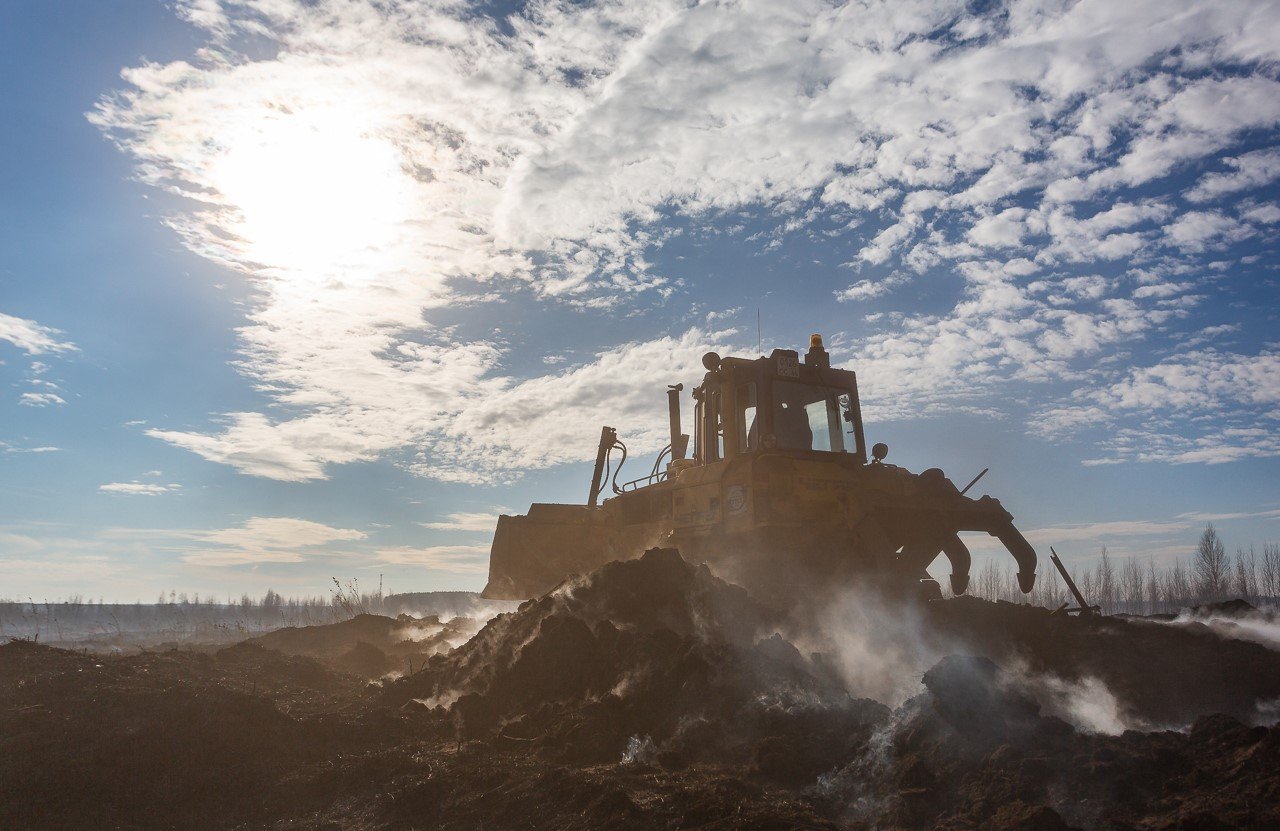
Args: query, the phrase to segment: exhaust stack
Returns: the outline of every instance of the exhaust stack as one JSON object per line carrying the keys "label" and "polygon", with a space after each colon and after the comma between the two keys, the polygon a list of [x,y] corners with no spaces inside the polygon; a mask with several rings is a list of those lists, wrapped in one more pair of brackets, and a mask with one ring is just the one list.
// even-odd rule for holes
{"label": "exhaust stack", "polygon": [[673,462],[685,459],[688,442],[688,436],[682,433],[680,394],[683,389],[683,383],[668,387],[671,457]]}

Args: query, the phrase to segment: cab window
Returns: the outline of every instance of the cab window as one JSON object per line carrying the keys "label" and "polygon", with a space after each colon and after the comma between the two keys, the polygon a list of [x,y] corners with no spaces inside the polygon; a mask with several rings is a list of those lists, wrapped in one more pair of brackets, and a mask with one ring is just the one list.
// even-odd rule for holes
{"label": "cab window", "polygon": [[738,385],[736,393],[739,431],[739,450],[743,452],[755,450],[759,445],[759,431],[757,423],[757,389],[755,381]]}
{"label": "cab window", "polygon": [[779,448],[836,452],[850,452],[845,436],[847,420],[845,416],[852,409],[849,392],[836,388],[790,381],[774,381],[774,433]]}

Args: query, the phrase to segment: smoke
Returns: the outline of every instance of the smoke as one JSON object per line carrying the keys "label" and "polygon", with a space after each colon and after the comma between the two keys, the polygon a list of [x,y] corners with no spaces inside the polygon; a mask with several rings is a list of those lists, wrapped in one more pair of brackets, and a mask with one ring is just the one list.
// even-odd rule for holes
{"label": "smoke", "polygon": [[921,677],[926,670],[944,656],[959,649],[959,645],[941,638],[927,627],[922,617],[922,611],[915,603],[888,600],[875,590],[854,588],[843,591],[805,617],[801,631],[791,639],[802,652],[818,652],[827,655],[851,695],[873,699],[894,708],[922,690]]}
{"label": "smoke", "polygon": [[[973,647],[928,625],[920,604],[887,598],[872,589],[853,589],[842,592],[812,616],[802,635],[793,638],[798,646],[828,655],[851,696],[872,698],[896,709],[923,690],[922,674],[950,654],[971,654]],[[1001,661],[1002,681],[1006,687],[1034,699],[1045,715],[1060,718],[1081,732],[1117,735],[1129,729],[1152,729],[1150,724],[1128,711],[1107,684],[1098,677],[1068,678],[1032,670],[1026,660]]]}
{"label": "smoke", "polygon": [[423,620],[412,623],[405,623],[398,631],[403,640],[410,641],[415,643],[430,640],[434,638],[444,631],[445,625],[439,621],[429,620]]}
{"label": "smoke", "polygon": [[1043,715],[1060,718],[1081,732],[1111,735],[1119,735],[1128,730],[1151,729],[1151,725],[1129,713],[1104,681],[1095,677],[1085,677],[1073,680],[1047,673],[1031,672],[1023,662],[1002,667],[1006,685],[1031,697],[1039,704]]}
{"label": "smoke", "polygon": [[486,622],[501,613],[513,611],[520,605],[517,601],[510,601],[483,599],[470,592],[424,592],[389,595],[383,602],[381,613],[393,617],[403,614],[426,619],[434,617],[446,622],[457,617],[470,618]]}
{"label": "smoke", "polygon": [[1160,621],[1165,624],[1178,626],[1203,625],[1219,637],[1253,642],[1273,650],[1280,650],[1280,621],[1274,611],[1256,611],[1238,615],[1231,615],[1212,613],[1205,614],[1185,610],[1171,621]]}
{"label": "smoke", "polygon": [[412,698],[411,700],[419,704],[428,709],[435,709],[436,707],[449,708],[462,696],[463,692],[460,690],[449,689],[438,694],[423,698]]}
{"label": "smoke", "polygon": [[858,756],[847,765],[819,776],[815,784],[809,789],[811,794],[827,801],[836,801],[845,806],[846,816],[852,820],[865,820],[883,815],[895,790],[889,783],[896,764],[894,743],[909,721],[905,707],[896,709],[888,721],[874,731]]}
{"label": "smoke", "polygon": [[444,622],[431,618],[403,624],[397,631],[402,640],[417,643],[428,643],[441,651],[452,650],[466,643],[487,624],[492,617],[496,617],[496,613],[488,618],[477,618],[458,616]]}
{"label": "smoke", "polygon": [[657,757],[658,749],[650,736],[644,736],[633,736],[629,738],[627,746],[622,755],[621,764],[625,766],[638,765],[651,765]]}
{"label": "smoke", "polygon": [[1260,725],[1268,726],[1280,723],[1280,698],[1263,701],[1259,701],[1257,705],[1257,712],[1253,723]]}

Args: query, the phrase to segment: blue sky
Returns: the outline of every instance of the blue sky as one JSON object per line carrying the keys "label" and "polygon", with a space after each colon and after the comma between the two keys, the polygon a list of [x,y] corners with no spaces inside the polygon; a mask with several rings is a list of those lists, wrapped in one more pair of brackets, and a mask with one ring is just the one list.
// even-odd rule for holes
{"label": "blue sky", "polygon": [[663,443],[665,384],[695,381],[702,351],[754,354],[758,308],[763,348],[803,346],[810,332],[824,332],[837,361],[860,372],[869,440],[889,442],[892,461],[916,470],[939,465],[958,481],[991,466],[982,488],[1002,499],[1034,542],[1087,564],[1102,544],[1122,556],[1185,557],[1206,521],[1216,521],[1231,547],[1280,540],[1280,346],[1277,235],[1280,10],[1274,3],[537,3],[530,6],[129,0],[110,4],[14,2],[0,7],[0,211],[0,596],[152,598],[161,591],[324,593],[332,576],[407,590],[480,587],[495,512],[583,498],[598,425],[608,423],[648,455]]}

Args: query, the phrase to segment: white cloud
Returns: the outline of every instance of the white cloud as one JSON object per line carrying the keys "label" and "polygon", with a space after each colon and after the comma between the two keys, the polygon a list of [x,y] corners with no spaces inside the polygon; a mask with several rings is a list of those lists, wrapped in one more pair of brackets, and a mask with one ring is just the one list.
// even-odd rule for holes
{"label": "white cloud", "polygon": [[1280,223],[1280,206],[1273,202],[1246,206],[1240,213],[1241,219],[1262,225],[1272,225]]}
{"label": "white cloud", "polygon": [[58,339],[59,331],[39,324],[34,321],[0,313],[0,341],[5,341],[31,355],[36,355],[77,350],[74,344]]}
{"label": "white cloud", "polygon": [[66,404],[66,401],[62,397],[54,393],[25,392],[20,395],[18,400],[21,405],[33,407],[43,407]]}
{"label": "white cloud", "polygon": [[1264,352],[1255,356],[1242,355],[1206,350],[1169,359],[1153,366],[1133,370],[1127,378],[1098,393],[1096,397],[1113,407],[1123,409],[1193,408],[1204,409],[1222,409],[1229,401],[1268,407],[1280,403],[1280,353]]}
{"label": "white cloud", "polygon": [[836,299],[841,302],[855,302],[873,299],[888,294],[894,289],[909,282],[910,277],[901,273],[895,273],[879,280],[863,279],[844,289],[835,292]]}
{"label": "white cloud", "polygon": [[1255,233],[1252,229],[1221,213],[1210,211],[1191,211],[1180,216],[1165,228],[1165,233],[1170,242],[1181,250],[1194,253],[1203,251],[1210,247],[1221,247],[1245,239]]}
{"label": "white cloud", "polygon": [[1222,160],[1232,170],[1228,172],[1214,172],[1204,175],[1186,195],[1188,199],[1197,202],[1211,201],[1226,195],[1265,186],[1280,177],[1280,148],[1269,148]]}
{"label": "white cloud", "polygon": [[1079,380],[1097,368],[1081,361],[1119,343],[1136,341],[1183,312],[1162,308],[1160,298],[1141,298],[1121,283],[1088,276],[1029,280],[1038,268],[1024,260],[963,262],[958,268],[965,281],[966,299],[945,315],[900,317],[895,327],[860,338],[838,352],[840,361],[859,371],[864,401],[872,419],[880,420],[985,400],[997,385],[1018,381]]}
{"label": "white cloud", "polygon": [[439,462],[425,456],[418,462],[418,470],[438,478],[467,480],[477,475],[499,479],[524,469],[594,458],[601,424],[615,426],[633,454],[657,450],[668,442],[669,429],[664,402],[667,384],[675,380],[702,377],[701,355],[710,350],[728,354],[725,344],[733,332],[707,332],[693,328],[680,336],[622,345],[598,355],[594,361],[567,369],[562,373],[498,386],[455,415],[434,445]]}
{"label": "white cloud", "polygon": [[[188,197],[189,206],[168,220],[192,251],[250,274],[259,290],[242,333],[242,371],[272,401],[272,412],[230,412],[221,431],[154,428],[148,434],[250,474],[297,481],[325,477],[328,467],[414,450],[413,471],[469,482],[590,456],[594,426],[607,419],[629,426],[640,449],[662,444],[660,385],[696,372],[697,351],[720,338],[704,330],[627,344],[596,343],[593,362],[533,378],[511,370],[510,345],[451,330],[450,306],[528,295],[598,308],[678,290],[644,256],[675,233],[665,216],[704,220],[761,207],[786,232],[837,218],[860,261],[960,274],[963,293],[950,311],[919,318],[886,318],[853,355],[885,413],[959,404],[1001,382],[1092,379],[1100,362],[1183,316],[1193,301],[1170,279],[1161,290],[1106,284],[1054,269],[1103,263],[1142,264],[1174,247],[1185,257],[1241,241],[1255,230],[1213,208],[1176,218],[1172,198],[1126,195],[1280,120],[1280,88],[1270,75],[1280,41],[1280,16],[1251,1],[1161,0],[1052,6],[1018,1],[981,20],[961,2],[775,3],[539,3],[498,25],[458,4],[191,1],[180,12],[214,40],[192,60],[127,69],[125,91],[101,102],[90,118],[137,160],[142,179]],[[882,294],[887,283],[864,280],[844,290],[845,300]],[[273,46],[247,57],[234,46],[244,33]],[[1026,256],[985,262],[985,248]],[[1194,193],[1226,192],[1206,179]],[[1241,176],[1260,161],[1232,163]]]}
{"label": "white cloud", "polygon": [[489,545],[442,545],[419,548],[405,546],[377,549],[376,556],[379,561],[392,564],[420,566],[439,571],[458,574],[488,574]]}
{"label": "white cloud", "polygon": [[104,493],[123,495],[145,495],[150,496],[173,492],[181,490],[181,484],[164,484],[129,482],[114,482],[100,485],[98,491]]}
{"label": "white cloud", "polygon": [[57,452],[62,449],[54,446],[18,447],[4,441],[0,440],[0,449],[7,453],[34,453],[38,454],[42,453]]}
{"label": "white cloud", "polygon": [[188,563],[216,566],[252,564],[271,562],[282,563],[299,563],[312,556],[334,553],[328,547],[331,543],[363,540],[367,535],[357,530],[336,528],[320,523],[288,517],[253,517],[240,528],[231,528],[195,535],[202,545],[199,549],[188,551],[183,558]]}
{"label": "white cloud", "polygon": [[328,367],[333,393],[343,402],[295,419],[274,422],[257,413],[236,413],[223,433],[212,435],[151,429],[147,433],[249,474],[291,481],[325,478],[325,465],[371,459],[412,444],[422,448],[409,466],[417,472],[447,480],[468,481],[516,477],[524,469],[593,458],[599,424],[616,424],[635,451],[656,450],[665,443],[665,411],[661,401],[667,383],[701,374],[700,355],[721,346],[728,334],[692,329],[680,336],[622,345],[600,354],[593,362],[567,368],[559,374],[520,381],[472,373],[474,352],[458,346],[456,363],[441,359],[428,366],[408,368],[398,384],[387,378],[353,378],[351,386],[342,390],[345,367]]}
{"label": "white cloud", "polygon": [[1105,542],[1111,539],[1175,534],[1187,531],[1192,526],[1184,521],[1120,520],[1089,523],[1081,523],[1035,529],[1024,534],[1028,540],[1041,545],[1061,545],[1066,542]]}
{"label": "white cloud", "polygon": [[1256,511],[1236,512],[1193,512],[1180,514],[1178,518],[1202,522],[1215,522],[1241,519],[1262,518],[1274,519],[1280,517],[1280,508],[1274,508]]}
{"label": "white cloud", "polygon": [[[1110,453],[1107,458],[1091,460],[1094,464],[1126,460],[1174,463],[1224,463],[1244,458],[1280,456],[1280,439],[1275,430],[1275,414],[1280,406],[1280,355],[1270,350],[1251,356],[1212,350],[1198,350],[1171,357],[1152,366],[1133,368],[1111,384],[1078,390],[1072,403],[1039,411],[1029,424],[1032,432],[1048,438],[1063,439],[1086,427],[1107,427],[1107,434],[1099,443]],[[1160,414],[1159,422],[1153,425],[1151,415]]]}
{"label": "white cloud", "polygon": [[1029,212],[1022,208],[1010,208],[998,214],[987,216],[974,223],[967,233],[969,240],[984,247],[1012,247],[1020,245],[1028,230],[1025,220]]}
{"label": "white cloud", "polygon": [[449,514],[443,520],[417,523],[423,527],[434,530],[492,533],[496,525],[497,518],[500,514],[509,512],[510,509],[496,507],[487,511],[473,512],[457,512]]}

